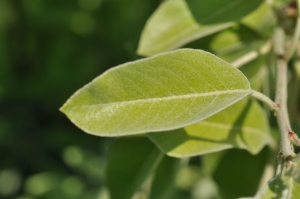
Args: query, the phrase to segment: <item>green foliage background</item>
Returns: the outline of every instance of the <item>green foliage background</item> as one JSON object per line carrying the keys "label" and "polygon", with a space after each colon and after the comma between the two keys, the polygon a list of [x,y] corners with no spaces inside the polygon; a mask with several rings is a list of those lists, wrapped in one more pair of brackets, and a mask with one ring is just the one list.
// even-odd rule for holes
{"label": "green foliage background", "polygon": [[[0,198],[29,199],[75,198],[86,199],[108,199],[105,184],[106,167],[109,153],[115,153],[108,149],[116,139],[97,137],[84,133],[70,122],[58,109],[75,91],[111,67],[140,58],[136,53],[140,36],[147,20],[162,1],[158,0],[68,0],[64,1],[52,0],[0,0]],[[153,178],[154,184],[150,199],[200,199],[235,198],[254,195],[261,184],[266,168],[270,168],[271,176],[275,163],[273,151],[266,147],[257,155],[251,155],[248,151],[234,149],[181,161],[164,155],[146,138],[142,136],[128,139],[125,143],[120,139],[116,143],[123,143],[127,153],[125,157],[121,154],[122,158],[111,160],[110,164],[121,167],[124,162],[134,159],[138,164],[146,152],[158,154],[162,162],[155,171],[160,174]],[[228,60],[234,59],[225,53],[217,52],[220,47],[217,42],[211,45],[213,39],[223,39],[234,32],[247,44],[259,39],[245,26],[240,24],[228,29],[219,35],[213,34],[187,45],[188,47],[199,48],[209,51],[213,50]],[[133,153],[128,147],[136,143],[145,143],[145,153]],[[157,159],[154,154],[145,160],[154,164],[144,164],[152,168]],[[117,180],[121,175],[112,171],[106,173]],[[115,189],[115,197],[122,199],[122,190]],[[144,199],[144,188],[134,198]],[[124,168],[129,174],[134,173],[136,168]],[[230,56],[239,57],[239,52]],[[247,73],[246,66],[242,71]]]}
{"label": "green foliage background", "polygon": [[135,0],[69,0],[65,1],[51,0],[0,0],[0,198],[80,198],[85,199],[104,198],[103,191],[104,170],[107,153],[107,147],[112,140],[93,136],[84,133],[73,125],[58,109],[68,98],[73,92],[110,67],[129,61],[137,59],[136,51],[140,33],[147,19],[159,4],[158,0],[145,1]]}

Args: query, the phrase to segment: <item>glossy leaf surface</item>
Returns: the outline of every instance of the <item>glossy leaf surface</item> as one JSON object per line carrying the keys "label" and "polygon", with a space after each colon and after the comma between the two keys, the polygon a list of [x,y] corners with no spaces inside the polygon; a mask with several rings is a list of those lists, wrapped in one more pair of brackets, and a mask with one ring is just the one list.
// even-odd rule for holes
{"label": "glossy leaf surface", "polygon": [[72,122],[85,131],[91,134],[106,136],[117,136],[169,130],[176,129],[202,120],[218,112],[243,98],[252,92],[248,81],[241,72],[212,54],[200,50],[182,49],[172,52],[163,54],[150,58],[124,64],[109,70],[75,93],[61,109],[69,118]]}
{"label": "glossy leaf surface", "polygon": [[150,142],[147,138],[143,137],[131,137],[129,138],[120,138],[116,140],[110,150],[110,154],[108,163],[107,168],[107,183],[110,193],[111,199],[131,199],[135,192],[140,188],[143,183],[149,176],[154,170],[162,159],[163,155],[157,148],[155,145]]}
{"label": "glossy leaf surface", "polygon": [[153,14],[148,20],[146,25],[142,33],[138,49],[138,54],[146,56],[150,56],[177,48],[192,41],[214,33],[227,28],[233,25],[233,23],[226,23],[210,25],[201,25],[196,22],[184,0],[165,0],[160,6]]}
{"label": "glossy leaf surface", "polygon": [[254,102],[243,100],[205,120],[192,125],[190,125],[182,129],[158,133],[152,133],[148,134],[149,138],[164,152],[171,156],[182,157],[200,155],[235,147],[245,149],[254,154],[258,153],[266,144],[274,144],[274,142],[270,135],[267,118],[262,108],[254,100]]}

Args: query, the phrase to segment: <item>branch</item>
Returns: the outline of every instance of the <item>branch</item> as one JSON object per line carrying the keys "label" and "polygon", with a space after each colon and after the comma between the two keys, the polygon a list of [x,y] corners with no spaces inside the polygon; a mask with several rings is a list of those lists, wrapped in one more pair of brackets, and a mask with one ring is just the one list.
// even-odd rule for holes
{"label": "branch", "polygon": [[281,150],[283,157],[287,157],[293,155],[295,155],[294,154],[291,147],[291,141],[289,135],[290,132],[292,132],[289,121],[286,105],[286,97],[285,99],[286,93],[286,69],[287,71],[286,63],[284,60],[280,59],[277,64],[278,71],[277,72],[277,82],[276,101],[275,101],[278,105],[279,107],[276,113],[277,117],[277,119],[281,134]]}
{"label": "branch", "polygon": [[275,104],[276,103],[278,107],[276,111],[277,120],[278,122],[281,134],[281,141],[280,145],[282,155],[285,159],[290,156],[294,156],[293,148],[291,144],[292,140],[294,140],[290,138],[295,135],[292,130],[290,124],[287,109],[287,64],[284,58],[285,51],[284,47],[285,35],[281,28],[277,28],[275,32],[274,43],[274,49],[277,56],[278,57],[277,62],[277,76]]}
{"label": "branch", "polygon": [[260,55],[262,55],[266,54],[270,51],[272,44],[272,42],[271,41],[267,41],[266,43],[257,50],[254,50],[249,52],[235,60],[231,62],[232,66],[236,68],[238,68],[251,61],[255,59]]}

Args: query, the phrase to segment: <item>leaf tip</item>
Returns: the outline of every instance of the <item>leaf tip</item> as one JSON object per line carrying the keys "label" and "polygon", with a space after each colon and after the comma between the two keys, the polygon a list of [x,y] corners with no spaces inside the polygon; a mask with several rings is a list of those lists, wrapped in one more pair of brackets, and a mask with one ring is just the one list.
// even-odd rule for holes
{"label": "leaf tip", "polygon": [[67,112],[68,112],[67,107],[67,106],[68,105],[66,101],[58,110],[69,118]]}

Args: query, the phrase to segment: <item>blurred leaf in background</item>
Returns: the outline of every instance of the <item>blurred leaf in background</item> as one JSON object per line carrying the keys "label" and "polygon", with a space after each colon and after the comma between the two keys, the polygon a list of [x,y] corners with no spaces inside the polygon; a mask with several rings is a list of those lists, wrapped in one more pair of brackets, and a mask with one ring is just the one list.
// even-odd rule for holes
{"label": "blurred leaf in background", "polygon": [[107,190],[103,187],[107,150],[111,140],[88,135],[83,133],[70,123],[58,109],[67,98],[80,87],[109,68],[117,64],[137,59],[136,51],[140,33],[147,19],[158,5],[159,0],[144,1],[134,0],[130,1],[120,0],[69,0],[65,1],[51,0],[0,0],[0,7],[0,198],[32,199],[45,198],[56,198],[107,199]]}

